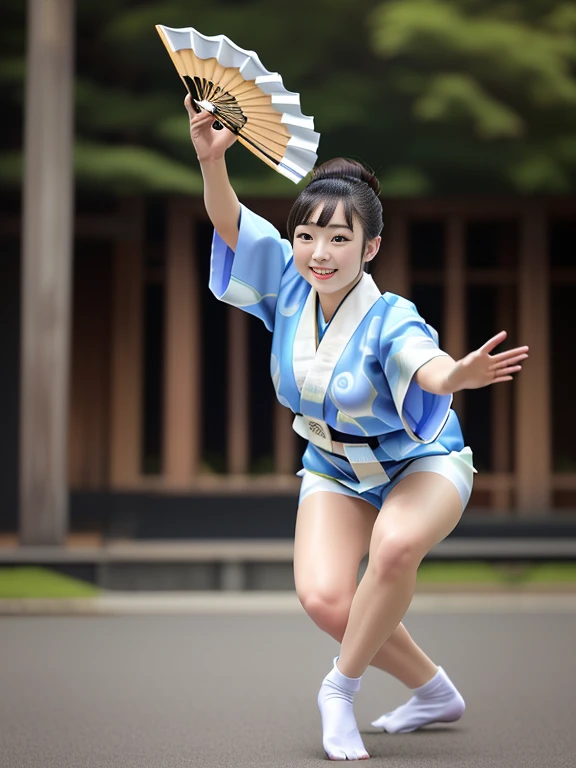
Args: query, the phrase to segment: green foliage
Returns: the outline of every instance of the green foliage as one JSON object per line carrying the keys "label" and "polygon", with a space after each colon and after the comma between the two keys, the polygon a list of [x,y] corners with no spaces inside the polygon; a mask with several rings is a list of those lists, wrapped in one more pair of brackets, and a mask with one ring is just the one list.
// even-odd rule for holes
{"label": "green foliage", "polygon": [[7,187],[16,186],[20,185],[22,178],[23,168],[22,157],[22,153],[18,151],[0,153],[0,184]]}
{"label": "green foliage", "polygon": [[576,49],[572,37],[502,18],[495,11],[489,14],[465,12],[469,3],[444,0],[396,0],[382,5],[374,14],[375,27],[373,37],[375,51],[387,57],[409,54],[413,61],[430,63],[434,68],[449,64],[460,70],[464,68],[471,76],[496,84],[502,82],[520,89],[525,98],[543,106],[555,103],[573,105],[576,101],[576,83],[568,70],[576,59]]}
{"label": "green foliage", "polygon": [[[105,135],[115,132],[125,133],[132,132],[140,132],[144,126],[155,124],[159,117],[173,109],[173,99],[160,92],[139,94],[126,89],[121,90],[109,87],[104,87],[79,78],[76,82],[75,96],[76,100],[77,129],[81,135],[87,131],[94,135]],[[187,130],[187,119],[179,119]]]}
{"label": "green foliage", "polygon": [[[564,193],[574,191],[576,164],[574,156],[557,133],[566,135],[576,131],[575,107],[576,103],[576,8],[573,3],[529,1],[521,4],[454,0],[390,0],[379,4],[371,16],[371,41],[374,52],[388,63],[390,74],[398,91],[404,93],[410,101],[412,119],[423,124],[435,123],[451,136],[456,129],[466,143],[468,172],[475,155],[483,154],[481,144],[490,145],[503,160],[497,168],[489,165],[500,188],[510,187],[521,193],[543,192]],[[443,186],[435,173],[436,187]]]}
{"label": "green foliage", "polygon": [[16,84],[20,87],[24,81],[25,73],[25,63],[23,58],[17,57],[13,57],[9,58],[6,58],[0,61],[0,82],[10,84]]}
{"label": "green foliage", "polygon": [[571,184],[568,172],[550,154],[540,153],[536,150],[531,152],[522,160],[517,161],[509,170],[511,180],[516,188],[526,193],[534,193],[544,189],[549,192],[566,193],[570,191]]}
{"label": "green foliage", "polygon": [[131,194],[139,191],[162,192],[175,192],[185,194],[201,194],[202,188],[201,176],[198,171],[169,159],[147,148],[135,146],[109,146],[77,141],[75,155],[75,167],[79,184],[85,182],[104,189],[112,187],[120,193]]}
{"label": "green foliage", "polygon": [[477,561],[449,563],[429,561],[424,561],[418,569],[418,584],[463,584],[472,583],[495,584],[505,584],[507,580],[504,573],[496,565],[486,562]]}
{"label": "green foliage", "polygon": [[524,124],[521,118],[505,105],[499,102],[486,93],[478,83],[468,75],[453,73],[441,73],[431,77],[424,92],[414,103],[414,115],[424,121],[449,121],[470,118],[478,136],[482,138],[514,137],[522,135],[524,131]]}
{"label": "green foliage", "polygon": [[[140,2],[136,0],[83,0],[77,4],[76,86],[76,174],[79,187],[116,193],[146,191],[200,194],[201,185],[182,104],[185,90],[153,26],[158,23],[176,27],[193,26],[206,35],[225,33],[241,47],[255,50],[268,70],[280,72],[288,89],[301,93],[302,112],[313,115],[321,137],[319,161],[338,155],[361,157],[376,169],[386,196],[469,192],[574,193],[576,186],[576,5],[566,0],[321,0],[296,0],[284,5],[261,0],[196,0],[192,6],[179,2]],[[25,2],[5,0],[0,35],[0,96],[4,107],[0,184],[20,184],[25,65]],[[295,196],[296,186],[271,171],[239,145],[230,150],[229,165],[239,194]]]}
{"label": "green foliage", "polygon": [[424,560],[418,571],[418,583],[430,585],[461,585],[472,584],[504,587],[508,588],[562,585],[573,585],[576,580],[576,565],[572,563],[523,563],[499,564],[480,561],[439,562]]}
{"label": "green foliage", "polygon": [[430,192],[430,183],[428,179],[418,168],[412,167],[399,167],[395,166],[387,169],[384,175],[380,175],[381,193],[386,196],[395,197],[423,196]]}
{"label": "green foliage", "polygon": [[100,594],[101,590],[93,585],[56,572],[48,568],[32,567],[16,567],[0,569],[0,598],[22,599],[27,598],[74,598],[93,597]]}
{"label": "green foliage", "polygon": [[[76,178],[79,186],[102,191],[113,190],[120,194],[135,194],[140,192],[175,193],[194,195],[200,195],[202,191],[202,183],[199,171],[193,167],[184,165],[144,147],[121,145],[114,146],[87,142],[76,141],[74,160]],[[9,152],[0,154],[0,182],[6,186],[15,186],[21,183],[23,168],[22,152]]]}

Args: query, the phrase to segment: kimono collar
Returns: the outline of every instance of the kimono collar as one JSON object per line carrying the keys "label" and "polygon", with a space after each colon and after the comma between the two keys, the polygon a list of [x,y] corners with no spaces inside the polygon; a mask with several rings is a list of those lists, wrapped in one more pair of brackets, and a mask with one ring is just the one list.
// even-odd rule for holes
{"label": "kimono collar", "polygon": [[301,394],[301,412],[318,418],[323,418],[323,405],[327,390],[336,365],[348,343],[365,317],[382,294],[369,274],[364,273],[361,279],[348,294],[339,306],[327,327],[320,344],[317,343],[317,293],[315,289],[310,289],[296,332],[293,349],[293,371],[297,386]]}

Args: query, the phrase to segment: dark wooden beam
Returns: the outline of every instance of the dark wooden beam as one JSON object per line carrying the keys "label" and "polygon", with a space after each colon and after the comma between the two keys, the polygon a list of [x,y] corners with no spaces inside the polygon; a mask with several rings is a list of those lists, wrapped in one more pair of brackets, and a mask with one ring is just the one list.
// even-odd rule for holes
{"label": "dark wooden beam", "polygon": [[229,306],[228,311],[228,377],[227,410],[228,415],[227,428],[227,468],[229,473],[233,475],[246,475],[249,471],[250,444],[249,425],[250,414],[249,365],[249,332],[248,317],[246,313],[234,307]]}
{"label": "dark wooden beam", "polygon": [[[447,218],[446,223],[446,246],[444,280],[445,291],[444,300],[444,323],[443,332],[439,345],[456,360],[460,359],[467,353],[466,342],[466,330],[467,326],[466,309],[466,276],[465,231],[466,223],[463,217],[455,215]],[[453,406],[462,421],[464,420],[464,401],[463,392],[458,392],[454,394]]]}
{"label": "dark wooden beam", "polygon": [[522,231],[519,272],[518,343],[530,345],[530,358],[515,382],[516,406],[515,440],[516,444],[516,502],[522,516],[544,516],[550,508],[552,500],[551,477],[551,439],[549,342],[549,278],[547,220],[544,210],[538,207],[526,208],[522,220]]}
{"label": "dark wooden beam", "polygon": [[181,198],[169,200],[166,258],[165,382],[163,411],[164,423],[164,476],[167,487],[183,487],[197,474],[201,457],[202,413],[202,374],[200,292],[194,227],[196,222],[191,218],[186,201]]}
{"label": "dark wooden beam", "polygon": [[408,217],[404,215],[394,215],[386,218],[382,238],[382,242],[380,250],[373,263],[373,277],[379,288],[383,293],[389,291],[400,295],[406,298],[410,297],[410,267],[408,233],[409,224]]}
{"label": "dark wooden beam", "polygon": [[122,236],[116,242],[113,273],[110,415],[110,479],[112,488],[119,489],[131,486],[138,482],[141,474],[143,372],[143,250],[145,205],[140,198],[126,198],[119,203],[118,215],[127,225]]}

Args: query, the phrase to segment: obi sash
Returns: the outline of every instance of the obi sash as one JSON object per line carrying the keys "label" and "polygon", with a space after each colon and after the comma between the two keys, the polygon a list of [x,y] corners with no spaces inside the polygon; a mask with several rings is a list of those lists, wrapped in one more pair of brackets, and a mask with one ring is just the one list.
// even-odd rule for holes
{"label": "obi sash", "polygon": [[293,350],[293,372],[300,394],[300,412],[294,419],[293,430],[322,450],[345,457],[349,462],[357,478],[358,483],[341,481],[359,493],[387,483],[390,479],[368,443],[359,441],[357,436],[349,443],[339,442],[332,439],[330,428],[324,419],[324,403],[335,368],[347,345],[363,320],[382,295],[370,275],[364,273],[361,279],[345,298],[331,320],[319,345],[317,339],[317,292],[313,288],[309,293],[296,332]]}

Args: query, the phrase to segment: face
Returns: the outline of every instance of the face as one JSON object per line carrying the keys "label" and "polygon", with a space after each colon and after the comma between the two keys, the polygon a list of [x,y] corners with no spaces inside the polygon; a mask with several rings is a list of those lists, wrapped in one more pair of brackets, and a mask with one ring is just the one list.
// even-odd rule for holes
{"label": "face", "polygon": [[321,203],[311,214],[309,222],[300,225],[295,229],[293,249],[296,268],[321,296],[329,295],[336,300],[340,301],[362,276],[364,263],[374,258],[380,245],[380,237],[367,242],[363,252],[364,233],[359,219],[354,215],[352,230],[347,226],[343,205],[339,202],[327,227],[320,227],[315,224],[319,218],[323,207]]}

